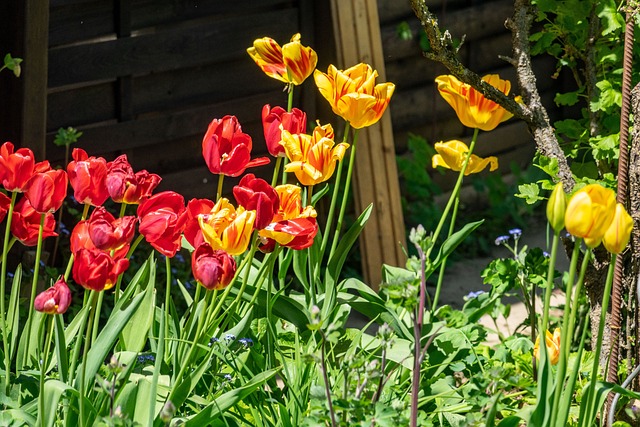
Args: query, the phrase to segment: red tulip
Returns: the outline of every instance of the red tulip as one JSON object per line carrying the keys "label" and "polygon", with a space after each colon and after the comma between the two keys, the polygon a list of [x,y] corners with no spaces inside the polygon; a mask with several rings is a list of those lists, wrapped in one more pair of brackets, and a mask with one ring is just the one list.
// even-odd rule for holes
{"label": "red tulip", "polygon": [[262,114],[262,120],[265,139],[268,150],[271,155],[275,157],[280,156],[285,156],[284,148],[280,143],[282,140],[282,130],[288,130],[291,134],[306,133],[306,113],[294,107],[291,112],[287,112],[284,108],[277,106],[272,109],[268,104],[263,107]]}
{"label": "red tulip", "polygon": [[161,253],[169,257],[173,257],[180,248],[181,237],[187,218],[185,214],[185,205],[183,196],[172,191],[166,191],[157,194],[143,201],[139,206],[137,212],[140,222],[139,231],[152,246]]}
{"label": "red tulip", "polygon": [[74,191],[74,197],[78,203],[85,204],[89,204],[93,206],[100,206],[106,201],[109,196],[106,185],[107,167],[107,163],[105,159],[100,157],[89,157],[85,151],[79,148],[75,148],[72,153],[73,160],[67,166],[67,171],[70,183]]}
{"label": "red tulip", "polygon": [[67,194],[68,179],[67,174],[64,170],[59,169],[57,170],[50,170],[43,172],[36,173],[30,178],[26,184],[25,194],[36,211],[40,213],[54,212],[60,208]]}
{"label": "red tulip", "polygon": [[264,180],[256,177],[252,174],[248,174],[243,177],[238,185],[233,188],[233,194],[238,204],[242,206],[247,210],[256,210],[256,218],[254,225],[254,229],[261,229],[267,226],[271,222],[279,207],[279,199],[276,190],[268,183]]}
{"label": "red tulip", "polygon": [[0,180],[3,186],[7,191],[14,192],[23,192],[27,182],[36,171],[41,172],[50,168],[49,163],[46,161],[36,164],[33,152],[27,148],[21,148],[14,152],[14,145],[10,142],[5,142],[0,148]]}
{"label": "red tulip", "polygon": [[264,165],[269,163],[269,159],[264,157],[251,160],[252,140],[248,134],[243,133],[240,125],[236,117],[227,115],[221,119],[215,119],[210,123],[202,143],[203,156],[208,167],[212,173],[235,177],[241,175],[247,168]]}
{"label": "red tulip", "polygon": [[186,217],[184,232],[185,239],[195,248],[201,245],[204,241],[198,218],[201,215],[210,215],[216,203],[208,199],[193,199],[188,202],[185,213]]}
{"label": "red tulip", "polygon": [[109,254],[98,249],[87,249],[81,248],[76,252],[72,272],[74,280],[86,289],[91,290],[100,291],[111,288],[116,282],[119,275],[123,273],[129,266],[129,262],[126,258],[122,258],[117,256],[112,257]]}
{"label": "red tulip", "polygon": [[226,288],[233,280],[236,270],[236,263],[233,257],[223,250],[213,250],[210,245],[203,243],[192,253],[192,272],[194,277],[201,285],[210,290],[220,290]]}
{"label": "red tulip", "polygon": [[144,170],[134,173],[132,168],[127,159],[127,155],[122,155],[107,164],[108,171],[106,181],[107,189],[110,196],[116,203],[139,204],[142,199],[150,197],[155,189],[161,181],[161,177]]}
{"label": "red tulip", "polygon": [[91,240],[98,249],[105,251],[116,250],[129,245],[134,237],[137,220],[136,216],[126,216],[116,219],[103,207],[98,207],[93,212],[88,221],[88,232]]}
{"label": "red tulip", "polygon": [[[17,202],[13,212],[11,226],[11,232],[23,245],[31,247],[37,245],[39,228],[42,214],[37,212],[31,205],[25,196]],[[43,239],[47,237],[56,236],[55,227],[55,219],[52,213],[46,213],[45,216],[43,230]]]}
{"label": "red tulip", "polygon": [[53,286],[47,289],[36,296],[34,302],[34,307],[36,311],[42,312],[48,314],[61,314],[65,313],[71,303],[72,297],[70,289],[62,276]]}
{"label": "red tulip", "polygon": [[10,207],[11,202],[11,198],[6,195],[5,194],[0,192],[0,222],[3,221],[7,214]]}

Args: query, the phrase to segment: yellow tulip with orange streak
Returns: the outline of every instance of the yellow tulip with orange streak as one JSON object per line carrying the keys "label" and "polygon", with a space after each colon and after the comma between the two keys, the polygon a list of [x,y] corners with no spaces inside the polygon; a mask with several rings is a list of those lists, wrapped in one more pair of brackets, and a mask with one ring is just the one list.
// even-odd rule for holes
{"label": "yellow tulip with orange streak", "polygon": [[313,75],[319,91],[329,102],[334,113],[346,120],[353,128],[358,129],[372,125],[379,121],[386,109],[396,86],[391,82],[376,84],[375,82],[378,75],[377,71],[372,69],[368,64],[361,63],[345,70],[339,70],[333,65],[329,65],[327,73],[316,70]]}
{"label": "yellow tulip with orange streak", "polygon": [[333,129],[330,124],[322,126],[318,124],[311,135],[303,134],[292,134],[286,130],[282,131],[282,144],[289,161],[285,168],[285,172],[293,172],[303,185],[310,186],[326,181],[334,174],[336,163],[342,159],[349,145],[345,143],[340,143],[336,145],[333,139]]}
{"label": "yellow tulip with orange streak", "polygon": [[[438,154],[432,156],[432,164],[433,168],[440,166],[456,171],[460,171],[469,151],[468,147],[464,142],[457,140],[453,140],[445,142],[440,142],[433,145]],[[494,156],[483,158],[472,154],[469,159],[464,175],[480,172],[489,166],[491,172],[498,168],[498,159]]]}
{"label": "yellow tulip with orange streak", "polygon": [[290,42],[285,44],[281,47],[276,41],[268,37],[261,38],[254,41],[253,46],[247,49],[247,52],[258,66],[269,76],[288,84],[301,85],[314,70],[317,63],[317,54],[312,48],[303,46],[300,41],[302,36],[298,33],[293,36]]}
{"label": "yellow tulip with orange streak", "polygon": [[[550,362],[553,365],[557,364],[559,360],[561,345],[561,332],[559,328],[555,328],[553,335],[546,329],[545,342],[547,350],[547,354]],[[534,345],[534,355],[539,361],[540,357],[539,351],[540,343],[540,336],[538,336]]]}
{"label": "yellow tulip with orange streak", "polygon": [[239,255],[245,252],[250,242],[253,229],[253,225],[256,217],[256,212],[252,210],[246,210],[240,206],[236,208],[225,198],[221,198],[214,206],[209,214],[199,214],[198,221],[205,241],[215,250],[221,249],[232,255]]}
{"label": "yellow tulip with orange streak", "polygon": [[[482,93],[478,91],[470,85],[462,82],[452,75],[442,75],[435,79],[439,92],[448,104],[453,108],[462,124],[471,128],[477,128],[484,131],[490,131],[496,128],[500,123],[505,121],[514,116],[498,104],[486,98]],[[509,94],[511,87],[509,80],[503,80],[496,74],[482,76],[482,80],[507,95]],[[516,100],[520,100],[519,96]]]}

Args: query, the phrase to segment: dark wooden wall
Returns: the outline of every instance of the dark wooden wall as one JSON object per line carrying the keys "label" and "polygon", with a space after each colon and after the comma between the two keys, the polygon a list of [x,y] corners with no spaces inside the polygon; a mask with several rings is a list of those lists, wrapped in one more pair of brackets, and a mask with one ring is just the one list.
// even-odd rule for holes
{"label": "dark wooden wall", "polygon": [[[412,133],[423,136],[431,143],[453,139],[470,140],[471,132],[458,121],[453,110],[440,96],[434,83],[435,76],[448,73],[444,67],[423,57],[417,41],[417,33],[422,29],[410,6],[409,1],[379,0],[378,5],[388,81],[396,82],[396,92],[390,107],[393,121],[396,150],[399,155],[406,153],[408,134]],[[481,75],[496,73],[512,82],[512,92],[517,90],[514,68],[499,56],[511,56],[511,32],[505,28],[504,21],[513,15],[513,0],[427,0],[427,5],[439,18],[441,28],[449,30],[455,40],[465,35],[465,40],[460,52],[461,59],[469,68]],[[523,167],[529,164],[535,151],[534,143],[524,124],[512,119],[502,124],[493,132],[480,132],[476,153],[482,156],[495,155],[499,158],[501,172],[509,173],[511,161]],[[538,77],[538,83],[545,105],[551,106],[550,114],[555,117],[559,112],[554,107],[553,101],[559,82],[550,77],[555,71],[555,61],[548,57],[535,57],[534,64]],[[408,23],[414,36],[412,41],[401,40],[397,34],[397,26],[403,22]],[[452,184],[453,175],[433,173],[434,180],[446,187]]]}

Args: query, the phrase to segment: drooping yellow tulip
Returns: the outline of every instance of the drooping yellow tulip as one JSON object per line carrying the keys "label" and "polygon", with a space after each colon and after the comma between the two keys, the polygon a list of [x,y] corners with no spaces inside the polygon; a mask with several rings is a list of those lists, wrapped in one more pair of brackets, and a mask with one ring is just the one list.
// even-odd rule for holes
{"label": "drooping yellow tulip", "polygon": [[616,210],[616,199],[614,191],[597,184],[590,184],[580,189],[570,198],[565,215],[565,227],[568,232],[576,237],[583,238],[587,246],[591,248],[597,247],[601,242],[604,235],[612,221]]}
{"label": "drooping yellow tulip", "polygon": [[[438,91],[448,104],[453,108],[462,124],[471,128],[477,128],[484,131],[490,131],[496,128],[500,123],[510,119],[513,115],[498,104],[488,99],[481,93],[468,84],[462,82],[452,75],[442,75],[435,79],[438,87]],[[482,80],[504,93],[508,95],[510,91],[511,85],[508,80],[502,80],[497,74],[491,74],[483,76]]]}
{"label": "drooping yellow tulip", "polygon": [[210,214],[202,214],[198,216],[198,221],[205,241],[215,250],[221,249],[232,255],[239,255],[245,252],[249,244],[256,216],[256,212],[252,210],[246,210],[241,206],[236,208],[225,198],[221,198],[214,206]]}
{"label": "drooping yellow tulip", "polygon": [[391,82],[375,84],[378,73],[367,64],[361,63],[345,70],[339,70],[333,65],[329,65],[327,73],[323,73],[317,69],[314,73],[314,78],[320,92],[329,102],[334,113],[346,120],[354,128],[358,129],[372,125],[379,121],[386,109],[396,86]]}
{"label": "drooping yellow tulip", "polygon": [[276,41],[271,38],[267,37],[255,40],[252,47],[248,48],[247,52],[259,67],[269,76],[288,84],[300,85],[313,71],[317,64],[317,54],[312,48],[303,46],[300,41],[301,37],[299,33],[293,36],[290,42],[281,47]]}
{"label": "drooping yellow tulip", "polygon": [[633,226],[633,219],[627,212],[622,204],[617,203],[615,209],[615,213],[613,218],[602,239],[603,244],[608,251],[613,254],[619,254],[625,249],[629,241]]}
{"label": "drooping yellow tulip", "polygon": [[[547,350],[547,354],[550,362],[553,365],[557,364],[559,360],[561,344],[561,332],[559,328],[555,328],[553,335],[547,330],[545,336],[545,342]],[[540,357],[539,349],[540,345],[540,336],[538,336],[534,345],[534,355],[539,361]]]}
{"label": "drooping yellow tulip", "polygon": [[282,143],[286,155],[290,161],[285,168],[285,172],[293,172],[302,184],[308,186],[317,184],[328,180],[332,175],[335,169],[336,163],[342,159],[349,145],[345,143],[340,143],[336,145],[333,139],[333,128],[328,124],[323,126],[317,125],[312,134],[292,134],[286,130],[282,131]]}
{"label": "drooping yellow tulip", "polygon": [[[456,171],[460,171],[469,150],[468,146],[464,142],[457,140],[436,143],[434,147],[438,153],[432,157],[432,164],[433,168],[440,166]],[[498,169],[498,159],[494,156],[483,158],[472,154],[467,165],[464,175],[480,172],[489,166],[491,171]]]}

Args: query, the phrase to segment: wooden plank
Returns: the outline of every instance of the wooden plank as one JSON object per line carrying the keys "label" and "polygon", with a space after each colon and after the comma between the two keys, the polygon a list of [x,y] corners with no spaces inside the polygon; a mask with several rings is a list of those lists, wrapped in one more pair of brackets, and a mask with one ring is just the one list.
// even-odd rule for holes
{"label": "wooden plank", "polygon": [[24,4],[25,10],[25,25],[24,58],[28,58],[23,67],[24,72],[21,77],[24,87],[22,110],[21,140],[20,146],[32,148],[36,159],[46,159],[45,138],[46,134],[47,88],[47,81],[48,63],[47,58],[49,13],[48,0],[25,0]]}
{"label": "wooden plank", "polygon": [[[505,19],[513,15],[513,2],[509,0],[498,0],[491,2],[483,2],[475,6],[448,12],[446,18],[440,17],[441,28],[449,30],[453,37],[458,39],[465,35],[468,42],[507,32],[504,26]],[[413,43],[402,40],[398,37],[396,25],[389,25],[381,28],[382,40],[386,60],[391,61],[421,53],[419,47],[415,41],[419,32],[423,31],[419,22],[415,17],[406,21],[413,35]]]}
{"label": "wooden plank", "polygon": [[[378,13],[382,27],[392,22],[396,22],[409,19],[415,19],[415,17],[408,1],[388,0],[378,0]],[[424,2],[429,9],[438,15],[449,10],[454,10],[468,4],[468,0],[428,0]]]}
{"label": "wooden plank", "polygon": [[80,42],[115,34],[116,30],[113,18],[114,10],[114,1],[96,0],[78,2],[66,2],[52,1],[50,9],[50,25],[49,42],[51,47]]}
{"label": "wooden plank", "polygon": [[[356,205],[356,212],[361,212],[368,204],[373,203],[374,207],[373,213],[360,238],[360,249],[362,254],[363,274],[368,284],[377,289],[381,281],[382,264],[403,265],[405,261],[399,243],[405,245],[405,233],[401,207],[391,125],[391,116],[386,112],[378,124],[358,131],[358,161],[355,168],[353,188]],[[343,69],[361,62],[366,62],[376,69],[381,77],[379,81],[384,81],[385,71],[377,10],[377,3],[373,0],[354,0],[344,1],[332,0],[331,5],[334,19],[338,56],[338,67]],[[388,156],[392,158],[388,161],[384,158]]]}
{"label": "wooden plank", "polygon": [[[78,127],[83,132],[83,136],[77,146],[96,153],[96,147],[108,148],[110,153],[122,150],[130,150],[139,147],[163,143],[168,140],[177,139],[196,134],[202,136],[211,120],[228,114],[236,115],[241,123],[253,121],[260,117],[262,106],[275,98],[277,93],[267,93],[248,98],[235,99],[224,103],[213,104],[176,112],[143,116],[134,121],[115,123],[109,123],[91,127]],[[60,151],[52,147],[52,158],[62,158]],[[52,140],[54,135],[50,134],[47,139]]]}
{"label": "wooden plank", "polygon": [[[131,75],[119,76],[117,80],[118,92],[117,116],[119,121],[125,121],[133,119],[133,80]],[[114,16],[116,27],[116,33],[118,38],[127,38],[131,37],[131,8],[129,0],[116,0],[116,6]]]}
{"label": "wooden plank", "polygon": [[[268,34],[278,40],[288,40],[297,30],[297,9],[266,13],[259,16],[252,15],[221,22],[217,25],[201,24],[193,27],[176,29],[154,34],[89,44],[69,46],[51,49],[49,56],[50,65],[49,86],[56,87],[74,83],[113,78],[117,76],[142,74],[226,61],[245,56],[247,47],[251,46],[255,38]],[[276,20],[279,25],[274,27]]]}
{"label": "wooden plank", "polygon": [[82,87],[73,90],[49,93],[47,100],[48,105],[47,114],[47,131],[56,131],[58,128],[72,126],[77,127],[112,120],[116,118],[116,102],[115,98],[116,90],[116,82],[108,82],[97,85]]}

